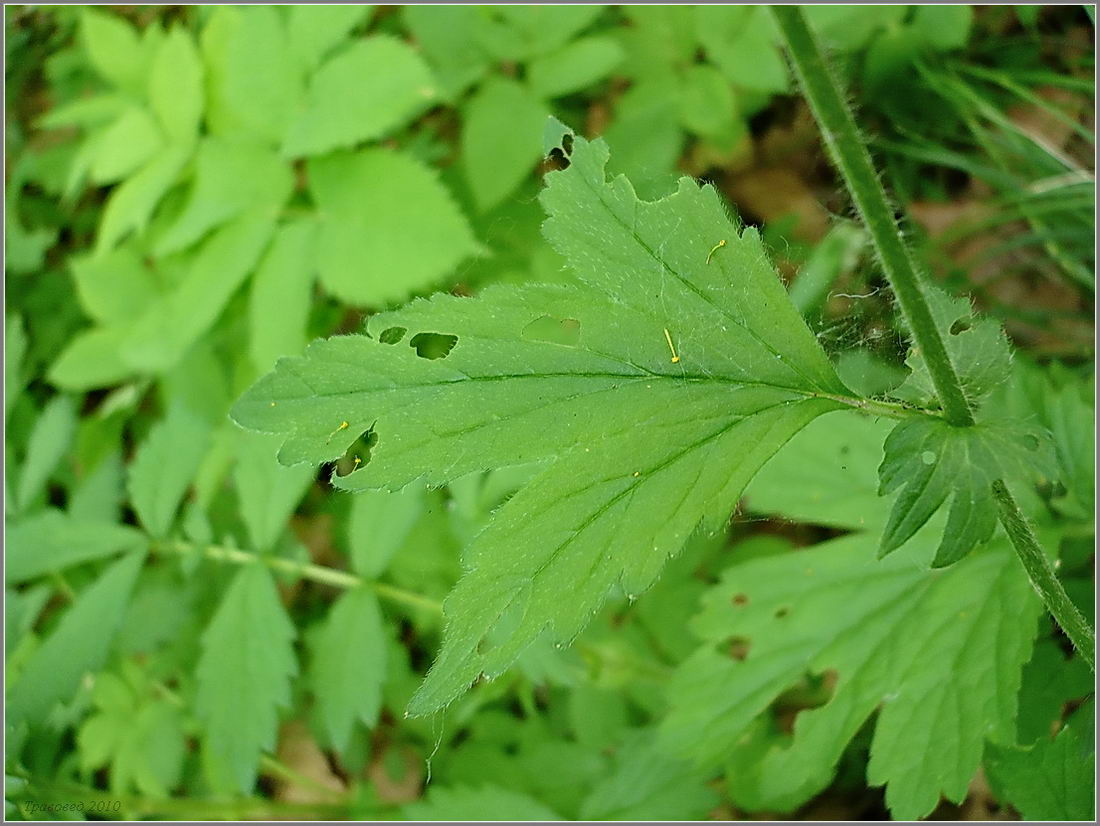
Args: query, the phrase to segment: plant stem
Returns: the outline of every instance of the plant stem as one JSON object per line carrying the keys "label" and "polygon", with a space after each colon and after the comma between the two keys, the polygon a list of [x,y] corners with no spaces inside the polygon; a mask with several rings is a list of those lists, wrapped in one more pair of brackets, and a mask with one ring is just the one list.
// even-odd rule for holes
{"label": "plant stem", "polygon": [[371,587],[379,597],[411,607],[427,610],[433,613],[442,613],[441,603],[423,595],[389,584],[365,579],[352,573],[310,563],[304,563],[289,559],[258,554],[231,547],[215,545],[197,545],[181,541],[168,541],[154,544],[154,550],[185,554],[199,552],[208,559],[242,565],[259,562],[271,568],[323,584],[344,589],[352,589],[363,586]]}
{"label": "plant stem", "polygon": [[910,407],[900,403],[880,400],[860,398],[828,393],[815,392],[804,394],[810,397],[828,399],[862,411],[868,414],[901,420],[915,416],[932,414],[921,408]]}
{"label": "plant stem", "polygon": [[974,420],[923,293],[916,266],[903,240],[901,232],[853,116],[845,102],[839,86],[825,60],[820,46],[807,24],[801,9],[796,6],[771,6],[771,10],[785,39],[787,48],[832,159],[840,171],[868,230],[884,271],[910,329],[916,346],[922,353],[948,423],[960,426],[971,425]]}
{"label": "plant stem", "polygon": [[1087,620],[1072,603],[1058,579],[1052,564],[1037,542],[1032,531],[1004,482],[999,480],[993,483],[993,492],[999,506],[1001,522],[1035,589],[1051,614],[1091,669],[1095,672],[1095,635]]}
{"label": "plant stem", "polygon": [[[915,345],[922,353],[948,423],[962,427],[973,425],[974,420],[929,308],[913,261],[854,119],[817,40],[798,6],[771,6],[772,11],[832,159],[840,171],[869,232],[884,271],[912,333]],[[993,482],[993,493],[999,504],[1000,520],[1033,585],[1043,603],[1094,672],[1095,637],[1088,622],[1073,605],[1003,481]]]}

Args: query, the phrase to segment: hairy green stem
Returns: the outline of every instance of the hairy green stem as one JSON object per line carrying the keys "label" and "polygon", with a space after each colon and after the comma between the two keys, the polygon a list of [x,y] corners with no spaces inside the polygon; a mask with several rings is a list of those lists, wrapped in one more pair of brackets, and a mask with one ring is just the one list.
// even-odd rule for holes
{"label": "hairy green stem", "polygon": [[859,410],[872,415],[896,419],[904,419],[919,415],[931,415],[928,411],[894,402],[871,399],[860,398],[828,393],[813,392],[804,394],[809,397],[828,399]]}
{"label": "hairy green stem", "polygon": [[798,6],[772,6],[771,10],[785,39],[787,48],[832,159],[840,171],[868,230],[884,271],[910,329],[916,345],[923,355],[947,421],[954,425],[965,426],[973,423],[973,417],[923,293],[915,264],[907,247],[856,123],[818,43]]}
{"label": "hairy green stem", "polygon": [[197,552],[212,560],[242,565],[259,562],[271,568],[322,584],[344,589],[351,589],[367,585],[380,597],[396,603],[436,613],[442,613],[441,603],[423,595],[385,583],[367,580],[355,574],[311,563],[304,563],[289,559],[257,554],[236,548],[216,545],[200,545],[179,541],[154,543],[153,551],[165,551],[182,554]]}
{"label": "hairy green stem", "polygon": [[1007,487],[1001,480],[993,482],[993,492],[999,506],[1001,522],[1027,573],[1033,586],[1049,611],[1091,669],[1095,671],[1095,635],[1088,621],[1072,603],[1058,579],[1052,564],[1037,542],[1032,531]]}
{"label": "hairy green stem", "polygon": [[[788,52],[832,159],[840,171],[869,232],[884,271],[912,333],[915,345],[922,353],[948,423],[962,428],[975,423],[925,298],[918,273],[854,119],[817,40],[798,6],[771,6],[771,10],[785,40]],[[1093,630],[1068,597],[1024,517],[1001,479],[993,484],[1001,522],[1034,587],[1045,606],[1093,670],[1095,645]]]}

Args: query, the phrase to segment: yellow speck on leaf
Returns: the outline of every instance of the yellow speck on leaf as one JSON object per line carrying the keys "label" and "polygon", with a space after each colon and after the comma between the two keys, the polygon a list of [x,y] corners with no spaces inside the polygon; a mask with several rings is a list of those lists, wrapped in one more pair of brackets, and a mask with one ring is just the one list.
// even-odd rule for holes
{"label": "yellow speck on leaf", "polygon": [[664,328],[664,334],[672,355],[671,362],[675,364],[680,362],[680,358],[676,352],[671,336],[667,328]]}
{"label": "yellow speck on leaf", "polygon": [[706,261],[707,266],[711,261],[711,259],[716,251],[726,246],[727,242],[725,239],[722,239],[712,248],[708,254]]}

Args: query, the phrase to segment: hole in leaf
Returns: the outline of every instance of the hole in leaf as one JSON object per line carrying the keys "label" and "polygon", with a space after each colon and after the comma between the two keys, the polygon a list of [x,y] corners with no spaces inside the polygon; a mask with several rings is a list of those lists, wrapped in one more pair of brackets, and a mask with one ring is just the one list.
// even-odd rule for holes
{"label": "hole in leaf", "polygon": [[415,334],[409,341],[410,346],[414,348],[419,357],[431,360],[445,358],[452,351],[458,340],[457,336],[453,335],[429,332]]}
{"label": "hole in leaf", "polygon": [[733,605],[740,607],[747,605],[749,601],[748,595],[740,593],[733,596],[732,601]]}
{"label": "hole in leaf", "polygon": [[921,455],[921,460],[924,465],[930,466],[934,464],[936,460],[936,454],[931,451],[923,451]]}
{"label": "hole in leaf", "polygon": [[538,318],[526,325],[521,332],[521,337],[528,341],[536,341],[574,347],[579,343],[581,325],[578,320],[569,318],[559,319],[546,315]]}
{"label": "hole in leaf", "polygon": [[1024,434],[1023,441],[1028,450],[1034,451],[1038,449],[1040,443],[1038,438],[1030,434]]}
{"label": "hole in leaf", "polygon": [[832,668],[818,675],[808,673],[797,683],[778,697],[775,703],[776,722],[780,730],[789,734],[793,732],[797,717],[801,712],[824,706],[833,698],[839,674]]}
{"label": "hole in leaf", "polygon": [[949,329],[950,334],[954,336],[971,329],[971,319],[964,317],[956,320]]}
{"label": "hole in leaf", "polygon": [[403,327],[391,327],[382,331],[378,338],[381,343],[388,344],[396,344],[400,342],[408,331]]}
{"label": "hole in leaf", "polygon": [[335,474],[341,477],[346,476],[361,468],[370,461],[372,448],[378,443],[378,434],[374,431],[373,427],[361,434],[349,447],[343,456],[336,460],[335,467]]}
{"label": "hole in leaf", "polygon": [[744,661],[750,653],[751,643],[747,638],[739,637],[734,637],[729,641],[728,653],[731,658],[738,661]]}

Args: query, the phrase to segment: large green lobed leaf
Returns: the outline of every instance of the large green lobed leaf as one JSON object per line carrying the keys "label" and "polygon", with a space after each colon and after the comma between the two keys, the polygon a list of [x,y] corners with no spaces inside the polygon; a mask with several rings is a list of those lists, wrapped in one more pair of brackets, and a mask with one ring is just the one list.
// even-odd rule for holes
{"label": "large green lobed leaf", "polygon": [[438,485],[478,470],[543,461],[543,470],[505,504],[465,553],[465,574],[445,604],[447,624],[442,652],[408,710],[419,715],[444,707],[480,676],[503,672],[528,645],[545,634],[558,643],[571,641],[615,586],[633,595],[647,588],[695,530],[718,530],[756,470],[791,436],[819,414],[838,408],[847,391],[786,295],[754,230],[737,231],[714,190],[684,178],[675,194],[658,202],[640,202],[626,178],[606,179],[607,146],[573,135],[568,169],[547,175],[545,235],[586,283],[580,286],[491,287],[475,300],[442,295],[372,318],[366,334],[314,342],[302,358],[284,359],[237,403],[232,414],[243,426],[284,436],[281,459],[287,463],[332,461],[368,430],[374,442],[360,469],[335,481],[349,490],[398,489],[414,482]]}

